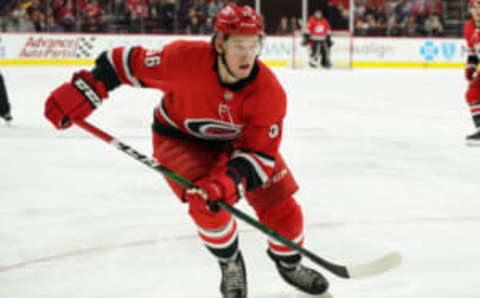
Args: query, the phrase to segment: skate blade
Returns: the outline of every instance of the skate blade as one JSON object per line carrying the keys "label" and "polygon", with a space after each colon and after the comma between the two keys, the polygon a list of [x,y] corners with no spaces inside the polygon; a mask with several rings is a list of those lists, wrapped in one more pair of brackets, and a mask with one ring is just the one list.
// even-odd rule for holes
{"label": "skate blade", "polygon": [[327,293],[324,293],[320,295],[314,295],[302,293],[297,296],[294,297],[303,298],[309,298],[313,297],[322,298],[333,298],[333,297],[329,292],[325,292]]}
{"label": "skate blade", "polygon": [[466,143],[467,146],[472,147],[480,147],[480,140],[467,140]]}
{"label": "skate blade", "polygon": [[317,297],[319,298],[333,298],[333,296],[328,292],[327,292],[323,294],[319,296]]}

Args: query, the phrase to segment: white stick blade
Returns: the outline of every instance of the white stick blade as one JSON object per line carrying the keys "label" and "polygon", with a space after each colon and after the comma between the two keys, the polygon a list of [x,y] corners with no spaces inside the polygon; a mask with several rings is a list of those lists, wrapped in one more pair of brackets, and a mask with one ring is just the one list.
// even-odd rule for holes
{"label": "white stick blade", "polygon": [[384,256],[380,258],[367,263],[357,265],[349,266],[347,268],[350,277],[356,279],[377,275],[396,267],[399,266],[402,261],[402,256],[400,252],[395,251]]}

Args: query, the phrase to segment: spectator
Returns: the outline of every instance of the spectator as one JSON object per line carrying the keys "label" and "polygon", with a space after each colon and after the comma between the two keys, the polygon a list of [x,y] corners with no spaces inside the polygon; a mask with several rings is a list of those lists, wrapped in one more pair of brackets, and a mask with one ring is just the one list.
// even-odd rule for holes
{"label": "spectator", "polygon": [[197,15],[196,17],[195,15],[190,18],[189,17],[189,22],[186,28],[186,33],[189,34],[199,34],[201,33],[199,21]]}
{"label": "spectator", "polygon": [[33,32],[35,31],[35,27],[34,23],[31,18],[29,14],[25,12],[26,13],[23,13],[19,20],[17,29],[19,33],[20,32]]}
{"label": "spectator", "polygon": [[223,7],[224,6],[223,3],[219,0],[212,0],[212,1],[209,6],[209,16],[213,19],[215,19],[218,13]]}
{"label": "spectator", "polygon": [[393,15],[388,16],[387,19],[385,34],[385,35],[390,36],[398,36],[402,35],[402,29],[401,25],[397,24],[396,20],[396,16],[392,14]]}
{"label": "spectator", "polygon": [[175,7],[174,0],[165,0],[164,3],[162,10],[163,22],[165,29],[166,33],[173,33],[174,31],[175,11]]}
{"label": "spectator", "polygon": [[142,32],[144,28],[144,23],[145,19],[148,15],[148,8],[146,0],[127,0],[126,5],[126,11],[129,21],[129,32]]}
{"label": "spectator", "polygon": [[32,13],[31,19],[32,19],[34,25],[35,31],[36,32],[40,32],[44,31],[45,21],[46,23],[45,16],[40,10],[34,10]]}
{"label": "spectator", "polygon": [[420,32],[419,28],[418,24],[417,24],[415,16],[413,14],[409,16],[408,17],[404,28],[404,32],[403,35],[408,36],[415,36],[420,35],[419,30]]}
{"label": "spectator", "polygon": [[67,1],[65,4],[60,10],[57,17],[57,23],[64,27],[65,31],[69,31],[68,32],[72,31],[77,21],[76,17],[74,13],[72,5],[70,1]]}
{"label": "spectator", "polygon": [[379,35],[378,25],[375,19],[374,15],[369,13],[370,14],[366,14],[364,24],[364,28],[366,29],[367,33],[367,35],[374,36]]}
{"label": "spectator", "polygon": [[64,30],[64,28],[55,22],[55,19],[53,15],[49,15],[47,18],[47,22],[44,29],[45,32],[63,32]]}
{"label": "spectator", "polygon": [[24,10],[21,4],[22,3],[17,3],[17,4],[13,9],[11,13],[12,30],[14,31],[18,31],[19,29],[20,22],[22,22],[23,15],[27,14],[26,13],[25,8]]}
{"label": "spectator", "polygon": [[399,1],[395,8],[396,22],[398,24],[403,23],[408,14],[408,10],[406,10],[406,1],[408,0],[399,0]]}
{"label": "spectator", "polygon": [[429,36],[442,36],[444,31],[440,18],[437,14],[433,13],[432,12],[426,20],[425,19],[424,27],[425,33]]}
{"label": "spectator", "polygon": [[387,20],[387,16],[385,10],[385,6],[383,5],[376,6],[375,16],[374,14],[376,25],[378,29],[377,35],[384,35],[385,33],[386,26]]}
{"label": "spectator", "polygon": [[361,36],[363,35],[367,35],[368,31],[368,25],[364,20],[359,18],[355,20],[355,25],[354,34],[357,35]]}
{"label": "spectator", "polygon": [[366,9],[364,4],[363,6],[363,4],[362,0],[355,0],[354,5],[355,3],[354,14],[355,18],[362,19],[364,18]]}
{"label": "spectator", "polygon": [[289,26],[290,24],[290,30],[295,31],[299,30],[300,28],[298,20],[295,16],[292,16],[290,19]]}
{"label": "spectator", "polygon": [[442,19],[443,13],[443,2],[440,0],[430,0],[430,2],[426,4],[429,6],[429,12],[436,14],[436,15]]}
{"label": "spectator", "polygon": [[126,12],[129,16],[131,20],[137,20],[142,19],[147,17],[148,13],[148,8],[147,4],[145,0],[127,0],[126,3]]}
{"label": "spectator", "polygon": [[103,10],[99,5],[97,0],[89,0],[86,9],[84,13],[84,31],[89,32],[97,32],[101,31],[102,20]]}
{"label": "spectator", "polygon": [[40,8],[40,4],[39,0],[31,0],[30,3],[30,5],[28,5],[27,12],[33,20],[35,12],[39,11],[40,13],[42,10],[41,6]]}
{"label": "spectator", "polygon": [[162,13],[162,6],[160,2],[160,0],[148,0],[147,17],[152,20],[160,18]]}
{"label": "spectator", "polygon": [[292,31],[290,27],[289,28],[288,19],[287,17],[282,17],[280,21],[279,26],[276,31],[276,34],[279,35],[287,35],[292,33]]}
{"label": "spectator", "polygon": [[195,9],[195,5],[194,0],[181,0],[180,3],[180,14],[183,16],[187,15],[190,9]]}
{"label": "spectator", "polygon": [[214,30],[213,25],[213,19],[210,17],[208,17],[202,25],[200,31],[201,34],[205,34],[207,35],[212,34]]}
{"label": "spectator", "polygon": [[201,22],[204,22],[207,18],[209,15],[209,7],[205,0],[199,0],[199,1],[196,7],[195,6],[197,16]]}

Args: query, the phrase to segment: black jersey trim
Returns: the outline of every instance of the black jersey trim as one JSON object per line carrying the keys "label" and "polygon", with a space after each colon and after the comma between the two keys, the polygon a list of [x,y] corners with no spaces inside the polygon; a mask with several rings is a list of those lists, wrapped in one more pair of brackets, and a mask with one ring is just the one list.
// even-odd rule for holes
{"label": "black jersey trim", "polygon": [[103,52],[95,61],[95,67],[91,72],[95,80],[100,80],[106,85],[107,91],[111,91],[121,85],[121,82],[116,72],[113,67],[110,63],[107,57],[107,53]]}
{"label": "black jersey trim", "polygon": [[216,73],[221,86],[235,92],[240,90],[256,79],[260,70],[260,68],[256,60],[255,59],[254,65],[250,74],[247,78],[243,79],[240,80],[232,84],[228,84],[224,83],[221,81],[218,67],[218,55],[217,55],[214,60],[214,64],[213,68]]}
{"label": "black jersey trim", "polygon": [[479,64],[479,59],[477,55],[475,54],[469,54],[467,57],[467,64],[474,64],[475,66]]}
{"label": "black jersey trim", "polygon": [[251,163],[247,160],[243,158],[239,157],[230,160],[227,164],[227,166],[232,168],[236,170],[241,176],[245,178],[246,184],[246,190],[249,191],[253,190],[257,188],[263,184],[263,182],[255,169]]}

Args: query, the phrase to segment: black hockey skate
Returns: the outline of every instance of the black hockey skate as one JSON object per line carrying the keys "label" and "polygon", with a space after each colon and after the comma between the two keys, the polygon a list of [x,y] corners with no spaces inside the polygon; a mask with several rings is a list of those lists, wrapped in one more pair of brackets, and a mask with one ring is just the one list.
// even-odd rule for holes
{"label": "black hockey skate", "polygon": [[7,113],[0,114],[0,118],[4,119],[7,123],[8,123],[13,120],[13,118],[9,112],[5,112]]}
{"label": "black hockey skate", "polygon": [[220,290],[224,298],[247,298],[247,286],[246,271],[241,252],[238,252],[236,257],[234,261],[225,262],[219,261],[222,273],[222,279],[221,283]]}
{"label": "black hockey skate", "polygon": [[325,277],[318,272],[312,269],[306,267],[300,264],[292,267],[287,267],[281,264],[280,260],[269,250],[266,251],[270,257],[276,264],[277,269],[282,278],[289,284],[297,288],[306,293],[313,295],[320,295],[324,294],[328,290],[329,284]]}
{"label": "black hockey skate", "polygon": [[480,146],[480,130],[477,132],[466,137],[467,145],[472,146]]}

